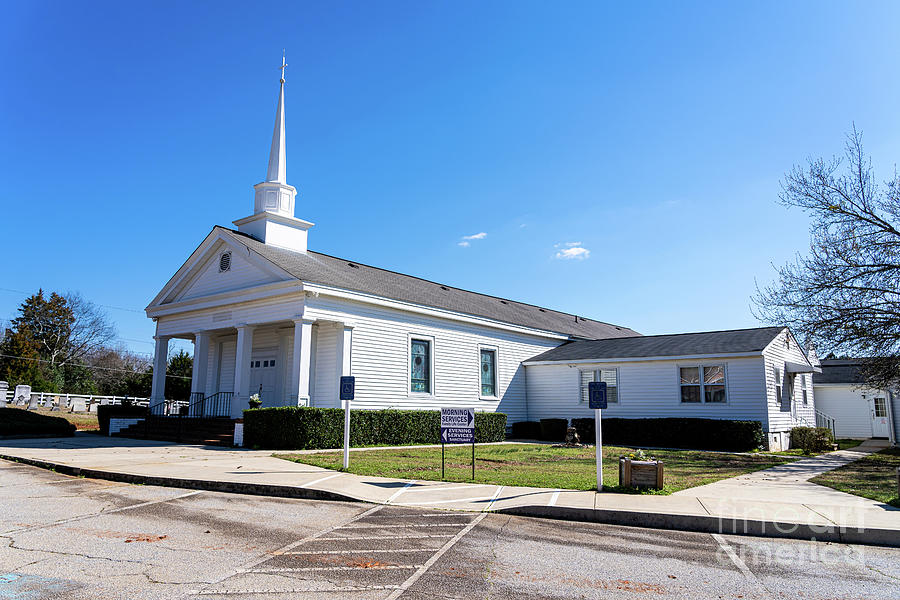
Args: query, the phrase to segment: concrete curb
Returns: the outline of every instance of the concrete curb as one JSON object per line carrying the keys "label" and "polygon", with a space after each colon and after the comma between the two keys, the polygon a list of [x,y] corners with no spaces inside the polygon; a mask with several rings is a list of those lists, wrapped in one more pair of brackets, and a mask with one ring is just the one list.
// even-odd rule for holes
{"label": "concrete curb", "polygon": [[[879,546],[900,547],[900,531],[887,529],[812,525],[808,524],[719,517],[708,515],[693,515],[643,512],[623,510],[530,505],[488,511],[500,514],[580,522],[589,522],[634,527],[801,540]],[[336,492],[291,486],[177,478],[158,476],[150,476],[78,467],[47,461],[0,454],[0,458],[69,475],[126,483],[241,494],[315,500],[376,503],[370,500]]]}
{"label": "concrete curb", "polygon": [[737,535],[876,546],[900,547],[900,531],[876,528],[844,527],[836,525],[815,525],[800,523],[767,521],[751,519],[740,519],[702,515],[692,515],[668,513],[654,513],[609,509],[576,508],[552,506],[522,506],[495,510],[496,513],[571,521],[600,523],[613,525],[731,535]]}
{"label": "concrete curb", "polygon": [[349,495],[315,489],[267,484],[257,484],[211,480],[186,479],[158,476],[150,476],[84,468],[34,459],[4,455],[0,455],[0,459],[29,465],[73,476],[127,483],[230,493],[276,497],[319,500],[362,502],[369,502]]}

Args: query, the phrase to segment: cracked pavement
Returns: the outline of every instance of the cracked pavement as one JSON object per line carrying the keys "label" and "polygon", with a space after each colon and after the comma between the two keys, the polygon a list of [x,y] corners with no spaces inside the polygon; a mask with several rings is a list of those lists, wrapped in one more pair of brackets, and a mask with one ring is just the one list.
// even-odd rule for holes
{"label": "cracked pavement", "polygon": [[644,529],[356,503],[284,499],[133,485],[70,477],[29,466],[0,460],[0,600],[159,598],[293,598],[410,600],[480,598],[528,600],[542,598],[616,598],[647,595],[677,598],[900,598],[900,549]]}

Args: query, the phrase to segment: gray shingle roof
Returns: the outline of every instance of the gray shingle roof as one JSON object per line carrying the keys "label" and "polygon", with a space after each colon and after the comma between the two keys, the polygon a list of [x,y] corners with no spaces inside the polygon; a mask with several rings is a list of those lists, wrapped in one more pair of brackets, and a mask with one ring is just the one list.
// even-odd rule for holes
{"label": "gray shingle roof", "polygon": [[302,253],[267,245],[246,234],[222,227],[215,228],[229,234],[237,242],[263,257],[301,281],[371,294],[376,296],[464,313],[516,325],[554,332],[584,339],[605,338],[641,335],[631,329],[514,301],[481,294],[311,251]]}
{"label": "gray shingle roof", "polygon": [[764,327],[760,328],[720,331],[632,337],[571,342],[538,355],[524,362],[551,361],[563,362],[581,360],[701,355],[714,355],[753,352],[761,351],[782,331],[784,327]]}
{"label": "gray shingle roof", "polygon": [[861,372],[861,361],[857,359],[849,359],[845,360],[833,359],[820,360],[822,372],[814,374],[813,379],[813,384],[823,384],[838,383],[855,384],[864,383],[864,379]]}

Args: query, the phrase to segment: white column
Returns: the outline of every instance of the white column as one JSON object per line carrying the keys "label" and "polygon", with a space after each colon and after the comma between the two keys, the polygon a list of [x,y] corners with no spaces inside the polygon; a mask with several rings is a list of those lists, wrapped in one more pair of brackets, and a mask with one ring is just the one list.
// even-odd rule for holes
{"label": "white column", "polygon": [[292,406],[310,406],[310,400],[309,388],[310,384],[310,366],[312,329],[313,321],[306,319],[296,319],[294,323],[293,355],[291,369],[291,386],[289,392],[289,401]]}
{"label": "white column", "polygon": [[[150,406],[164,401],[165,397],[165,388],[168,348],[169,338],[164,336],[155,336],[155,351],[154,355]],[[164,412],[160,409],[159,414]]]}
{"label": "white column", "polygon": [[238,418],[242,417],[242,409],[249,408],[250,384],[250,365],[253,337],[253,326],[240,323],[237,327],[237,342],[234,377],[234,395],[232,401],[231,418]]}
{"label": "white column", "polygon": [[[206,397],[206,389],[209,352],[210,336],[208,332],[195,332],[193,362],[192,366],[191,395],[191,403],[198,399],[196,396],[201,394]],[[200,410],[199,404],[194,410]]]}
{"label": "white column", "polygon": [[[353,326],[346,323],[339,325],[336,348],[337,357],[336,382],[337,393],[339,399],[339,386],[338,384],[340,376],[351,375],[351,366],[352,336]],[[341,403],[338,399],[338,407]]]}

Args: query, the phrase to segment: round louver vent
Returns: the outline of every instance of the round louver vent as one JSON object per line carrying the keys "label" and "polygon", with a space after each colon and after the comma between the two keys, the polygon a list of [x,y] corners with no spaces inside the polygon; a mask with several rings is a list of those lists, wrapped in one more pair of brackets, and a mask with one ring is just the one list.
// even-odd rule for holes
{"label": "round louver vent", "polygon": [[231,252],[227,252],[220,255],[219,271],[222,272],[229,271],[231,264]]}

